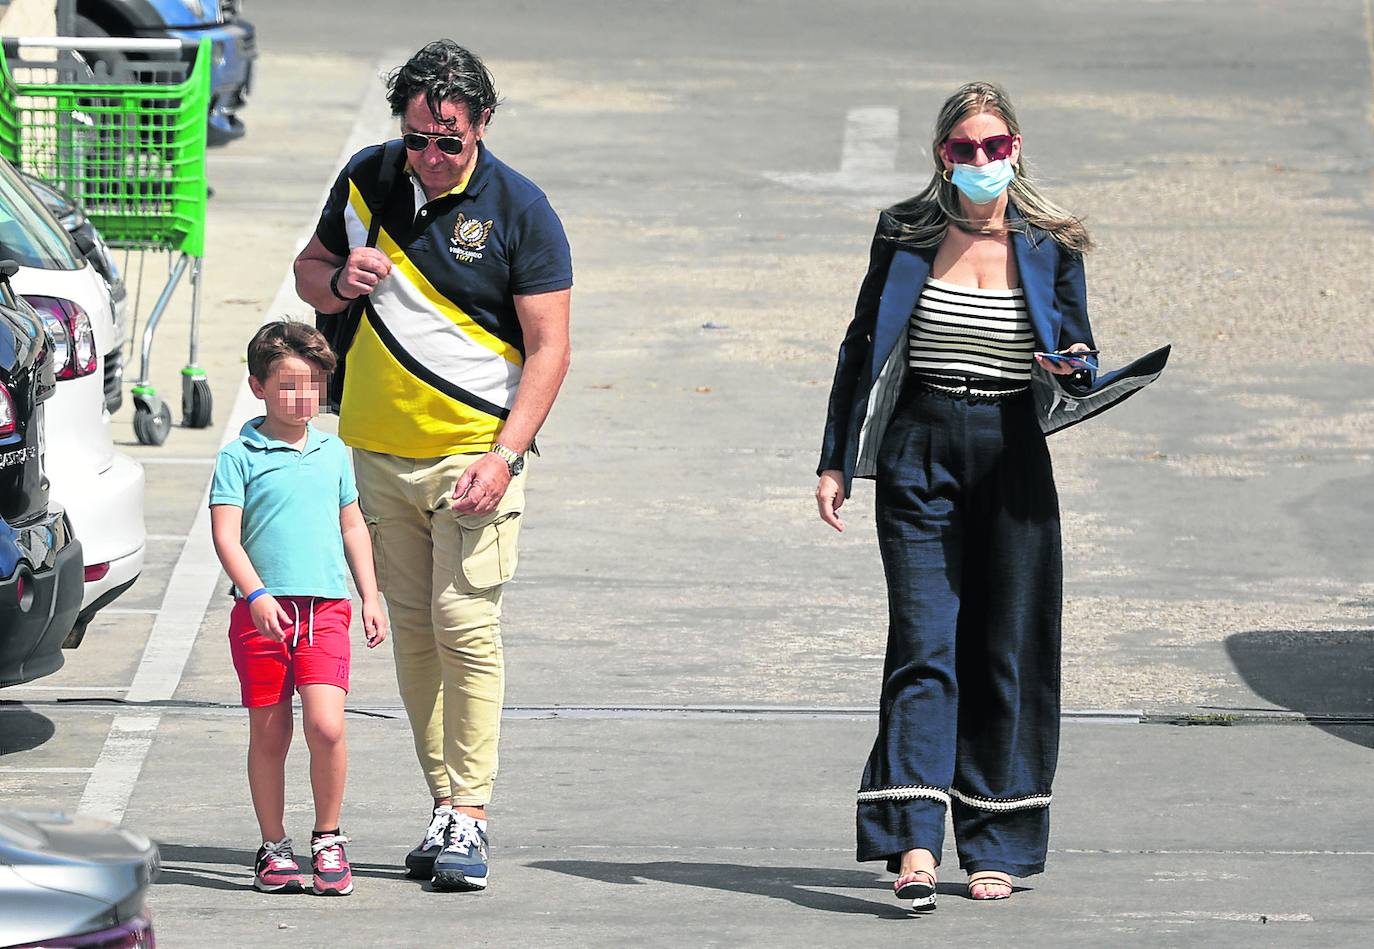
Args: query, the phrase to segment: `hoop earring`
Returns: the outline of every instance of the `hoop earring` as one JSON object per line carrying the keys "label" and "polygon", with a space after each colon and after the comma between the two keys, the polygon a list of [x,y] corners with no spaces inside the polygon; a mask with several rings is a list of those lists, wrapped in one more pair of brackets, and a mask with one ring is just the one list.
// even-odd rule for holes
{"label": "hoop earring", "polygon": [[952,183],[949,170],[946,169],[941,172],[941,178],[947,183]]}

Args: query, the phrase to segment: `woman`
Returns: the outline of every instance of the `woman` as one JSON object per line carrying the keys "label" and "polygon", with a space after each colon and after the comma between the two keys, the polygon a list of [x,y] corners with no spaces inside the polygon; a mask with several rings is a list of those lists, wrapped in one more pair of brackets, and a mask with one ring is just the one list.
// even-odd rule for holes
{"label": "woman", "polygon": [[1061,559],[1058,503],[1048,453],[1030,389],[1037,370],[1057,375],[1069,393],[1090,388],[1095,370],[1081,256],[1090,243],[1082,223],[1041,196],[1026,173],[1019,125],[1005,93],[994,84],[967,83],[946,101],[938,117],[933,150],[936,171],[925,191],[882,214],[853,319],[842,344],[830,401],[816,496],[822,521],[843,531],[839,512],[855,477],[875,477],[877,526],[889,597],[889,632],[877,737],[858,794],[858,860],[883,860],[899,876],[894,888],[915,909],[932,909],[947,808],[951,809],[959,857],[973,900],[1002,899],[1012,894],[1012,878],[1042,872],[1048,842],[1048,808],[1058,746]]}

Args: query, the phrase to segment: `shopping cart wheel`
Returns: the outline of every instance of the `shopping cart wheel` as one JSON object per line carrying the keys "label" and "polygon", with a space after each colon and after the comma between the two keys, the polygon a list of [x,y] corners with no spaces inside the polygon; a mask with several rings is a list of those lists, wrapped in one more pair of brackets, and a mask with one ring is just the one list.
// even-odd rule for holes
{"label": "shopping cart wheel", "polygon": [[163,445],[170,431],[171,425],[171,412],[167,405],[154,393],[149,389],[143,392],[135,391],[134,396],[135,405],[134,432],[141,445]]}
{"label": "shopping cart wheel", "polygon": [[212,420],[212,394],[206,377],[203,371],[193,367],[188,367],[182,370],[182,424],[186,427],[200,429],[208,427]]}

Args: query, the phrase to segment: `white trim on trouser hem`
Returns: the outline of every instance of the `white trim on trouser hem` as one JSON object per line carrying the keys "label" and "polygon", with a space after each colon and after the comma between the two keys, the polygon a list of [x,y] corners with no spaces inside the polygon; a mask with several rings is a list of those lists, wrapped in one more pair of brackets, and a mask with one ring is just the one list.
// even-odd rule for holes
{"label": "white trim on trouser hem", "polygon": [[1003,799],[988,798],[968,794],[951,787],[950,794],[964,805],[978,810],[1002,812],[1050,806],[1052,794],[1029,795],[1017,798]]}
{"label": "white trim on trouser hem", "polygon": [[926,799],[935,801],[949,808],[950,800],[949,793],[940,788],[929,786],[897,786],[885,788],[860,790],[857,794],[857,803],[869,803],[890,800],[897,801],[917,799]]}

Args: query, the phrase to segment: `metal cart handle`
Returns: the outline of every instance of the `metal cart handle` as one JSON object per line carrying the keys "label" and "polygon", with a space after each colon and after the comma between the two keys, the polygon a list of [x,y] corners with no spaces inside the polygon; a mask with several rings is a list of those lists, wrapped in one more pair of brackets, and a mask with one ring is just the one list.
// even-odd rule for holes
{"label": "metal cart handle", "polygon": [[176,52],[197,47],[199,39],[187,40],[168,38],[79,37],[3,37],[3,46],[6,54],[12,54],[19,49],[32,48],[85,51],[155,52]]}

